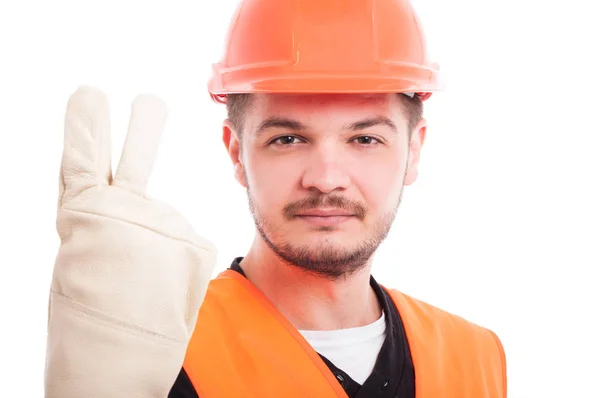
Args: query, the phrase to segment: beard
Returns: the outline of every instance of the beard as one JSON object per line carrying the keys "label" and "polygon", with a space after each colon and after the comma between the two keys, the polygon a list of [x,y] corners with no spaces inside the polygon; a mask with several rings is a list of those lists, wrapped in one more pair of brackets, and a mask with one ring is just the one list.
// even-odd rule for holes
{"label": "beard", "polygon": [[[247,193],[250,208],[257,230],[265,243],[275,253],[278,258],[288,265],[296,267],[313,274],[333,280],[345,279],[363,269],[381,244],[387,237],[397,213],[401,201],[402,191],[400,194],[395,208],[378,219],[367,238],[347,247],[333,243],[325,236],[315,245],[297,245],[290,241],[285,241],[278,237],[277,231],[282,228],[264,217],[253,198],[251,191],[248,187]],[[284,219],[290,221],[296,218],[295,214],[303,210],[309,210],[318,207],[331,207],[350,211],[360,220],[364,220],[368,214],[368,209],[362,203],[350,200],[340,196],[320,194],[288,204],[283,210]],[[333,231],[335,227],[320,227],[317,231],[324,232]]]}

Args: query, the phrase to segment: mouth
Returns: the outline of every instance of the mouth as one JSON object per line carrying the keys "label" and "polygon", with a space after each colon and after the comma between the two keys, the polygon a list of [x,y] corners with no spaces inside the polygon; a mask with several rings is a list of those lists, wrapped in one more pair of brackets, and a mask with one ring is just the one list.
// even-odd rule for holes
{"label": "mouth", "polygon": [[301,212],[296,214],[296,217],[312,225],[319,226],[334,226],[348,221],[356,217],[356,215],[348,211],[337,209],[314,209]]}
{"label": "mouth", "polygon": [[301,212],[297,213],[296,216],[301,217],[351,217],[356,215],[354,213],[339,209],[333,208],[327,209],[329,208],[321,208],[319,209],[314,209]]}

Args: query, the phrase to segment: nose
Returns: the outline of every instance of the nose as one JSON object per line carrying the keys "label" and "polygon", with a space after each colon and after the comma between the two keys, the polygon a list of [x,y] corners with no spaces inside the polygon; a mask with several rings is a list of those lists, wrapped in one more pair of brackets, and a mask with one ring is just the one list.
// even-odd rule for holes
{"label": "nose", "polygon": [[346,190],[350,185],[351,178],[348,172],[349,163],[344,161],[343,151],[337,148],[335,142],[314,147],[307,159],[305,171],[303,175],[302,182],[303,188],[309,190],[316,190],[326,194],[339,190]]}

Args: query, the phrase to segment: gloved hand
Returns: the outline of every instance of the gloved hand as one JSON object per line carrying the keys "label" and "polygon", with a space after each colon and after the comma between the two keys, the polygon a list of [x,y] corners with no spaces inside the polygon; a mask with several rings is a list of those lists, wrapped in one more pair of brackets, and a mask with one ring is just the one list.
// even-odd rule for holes
{"label": "gloved hand", "polygon": [[197,235],[183,217],[171,207],[145,197],[145,189],[165,122],[166,110],[162,100],[150,95],[139,95],[133,102],[129,128],[119,165],[113,179],[111,167],[108,101],[100,91],[86,86],[79,88],[68,101],[65,125],[64,150],[61,168],[57,228],[61,242],[55,265],[50,294],[45,384],[47,398],[69,398],[166,397],[181,368],[187,346],[216,261],[215,246]]}

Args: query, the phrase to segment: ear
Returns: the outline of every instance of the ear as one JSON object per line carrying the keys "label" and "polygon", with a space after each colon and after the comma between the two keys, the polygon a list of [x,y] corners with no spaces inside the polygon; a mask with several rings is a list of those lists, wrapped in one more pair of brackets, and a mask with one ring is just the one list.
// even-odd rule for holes
{"label": "ear", "polygon": [[242,160],[242,156],[240,140],[238,132],[235,131],[230,121],[226,119],[223,124],[223,132],[222,139],[234,167],[234,175],[237,181],[245,188],[247,188],[247,184]]}
{"label": "ear", "polygon": [[407,168],[404,185],[411,185],[416,181],[418,174],[418,169],[420,158],[421,150],[424,144],[427,128],[427,124],[426,120],[422,119],[415,127],[412,133],[411,140],[409,144],[409,150]]}

